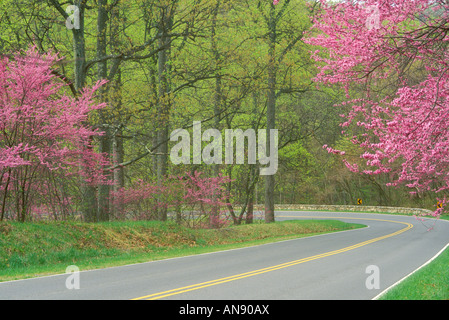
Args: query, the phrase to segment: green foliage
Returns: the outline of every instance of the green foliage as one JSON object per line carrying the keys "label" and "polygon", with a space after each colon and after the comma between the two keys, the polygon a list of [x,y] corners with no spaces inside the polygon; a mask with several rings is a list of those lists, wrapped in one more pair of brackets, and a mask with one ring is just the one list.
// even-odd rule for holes
{"label": "green foliage", "polygon": [[[177,128],[190,128],[194,120],[202,121],[203,129],[261,129],[266,127],[267,89],[267,71],[269,67],[269,35],[274,27],[268,23],[272,8],[270,1],[211,0],[183,0],[171,1],[149,0],[109,1],[107,28],[106,41],[106,63],[109,74],[116,66],[118,71],[111,77],[106,98],[109,107],[101,114],[91,114],[90,123],[101,130],[108,129],[123,145],[121,161],[114,162],[113,150],[107,151],[115,165],[121,162],[127,163],[123,170],[125,187],[140,179],[155,183],[161,178],[157,176],[159,155],[150,155],[157,151],[158,132],[165,126],[169,132]],[[415,205],[429,207],[434,201],[425,194],[409,198],[404,188],[392,190],[385,187],[390,177],[363,178],[347,171],[340,161],[321,148],[325,144],[334,146],[344,145],[346,151],[351,143],[341,138],[339,113],[345,113],[345,106],[335,107],[346,98],[340,88],[317,88],[312,82],[317,69],[310,59],[310,50],[316,50],[303,42],[304,34],[309,30],[314,13],[305,0],[292,0],[279,3],[274,9],[276,40],[276,126],[279,131],[279,168],[276,177],[275,203],[353,203],[356,198],[363,197],[366,204],[379,205]],[[0,4],[0,45],[2,53],[13,53],[34,44],[40,51],[55,51],[64,59],[53,67],[71,83],[74,78],[73,31],[66,28],[64,18],[50,1],[21,1],[3,0]],[[264,178],[258,178],[253,166],[235,165],[220,165],[218,171],[231,177],[234,181],[227,186],[234,206],[243,205],[254,192],[254,203],[264,203]],[[95,2],[85,10],[85,33],[87,85],[97,81],[98,9]],[[218,169],[205,165],[174,165],[168,160],[166,164],[166,175],[198,170],[212,177]],[[161,96],[161,76],[158,63],[162,52],[167,55],[166,70],[163,74],[167,79],[168,91]],[[170,41],[169,49],[162,51],[160,35],[165,32]],[[70,188],[72,193],[82,192],[76,181]],[[356,161],[363,150],[350,149]],[[95,147],[100,148],[100,141],[94,141]],[[167,107],[164,113],[160,112],[163,105]]]}

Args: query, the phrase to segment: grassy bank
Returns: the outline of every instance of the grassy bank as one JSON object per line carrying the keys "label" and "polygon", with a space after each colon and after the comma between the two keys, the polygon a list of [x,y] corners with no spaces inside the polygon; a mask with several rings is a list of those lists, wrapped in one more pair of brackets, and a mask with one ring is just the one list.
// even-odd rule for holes
{"label": "grassy bank", "polygon": [[380,300],[449,300],[449,248],[447,248],[433,261],[416,272],[399,284],[380,297]]}
{"label": "grassy bank", "polygon": [[50,222],[26,223],[4,222],[0,223],[0,281],[10,280],[65,272],[65,267],[75,264],[82,270],[135,263],[200,253],[209,252],[313,235],[357,228],[363,225],[349,224],[334,220],[318,221],[303,221],[297,220],[266,224],[258,223],[221,229],[189,229],[170,222],[147,221],[131,222],[115,222],[91,224],[76,222]]}

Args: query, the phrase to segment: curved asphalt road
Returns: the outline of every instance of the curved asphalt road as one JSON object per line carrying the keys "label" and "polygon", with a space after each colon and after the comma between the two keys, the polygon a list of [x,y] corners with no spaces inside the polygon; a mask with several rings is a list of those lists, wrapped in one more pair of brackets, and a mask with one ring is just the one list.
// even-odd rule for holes
{"label": "curved asphalt road", "polygon": [[[359,229],[227,251],[97,270],[79,272],[80,289],[67,289],[66,280],[74,275],[67,274],[0,283],[0,299],[157,299],[220,300],[335,299],[372,299],[431,259],[449,243],[449,221],[436,221],[433,230],[427,231],[433,223],[430,219],[424,223],[408,216],[352,213],[296,212],[277,212],[277,220],[288,219],[333,219],[364,224],[369,227]],[[378,275],[379,289],[366,284],[376,285],[375,275]]]}

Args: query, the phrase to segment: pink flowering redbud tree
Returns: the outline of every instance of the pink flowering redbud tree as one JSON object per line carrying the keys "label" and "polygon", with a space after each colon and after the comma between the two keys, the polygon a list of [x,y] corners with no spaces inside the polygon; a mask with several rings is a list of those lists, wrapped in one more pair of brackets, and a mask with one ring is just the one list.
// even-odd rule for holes
{"label": "pink flowering redbud tree", "polygon": [[111,198],[113,202],[113,206],[121,210],[115,210],[115,215],[112,219],[121,220],[153,220],[157,219],[156,213],[160,206],[163,206],[158,203],[158,194],[166,194],[166,187],[161,185],[152,184],[141,179],[132,182],[129,186],[121,188],[111,193]]}
{"label": "pink flowering redbud tree", "polygon": [[175,221],[180,224],[182,223],[191,227],[202,227],[219,228],[228,224],[230,219],[226,214],[227,200],[227,191],[225,187],[230,180],[228,177],[220,175],[217,177],[204,177],[199,171],[192,173],[187,172],[183,175],[177,176],[170,176],[160,183],[153,183],[138,179],[125,188],[122,188],[112,193],[114,201],[121,201],[122,209],[114,218],[119,219],[146,220],[156,220],[158,210],[166,210]]}
{"label": "pink flowering redbud tree", "polygon": [[215,228],[221,227],[228,223],[229,217],[226,215],[228,202],[228,192],[225,187],[230,180],[230,177],[220,175],[216,177],[202,177],[202,173],[196,171],[192,174],[187,172],[183,177],[179,177],[179,181],[183,183],[185,192],[183,199],[184,208],[190,214],[189,221],[197,221],[202,224]]}
{"label": "pink flowering redbud tree", "polygon": [[106,163],[104,157],[96,152],[89,144],[93,137],[102,134],[86,125],[89,113],[105,106],[95,102],[95,92],[103,83],[98,83],[84,91],[75,98],[67,94],[67,85],[52,72],[52,66],[57,59],[56,55],[50,54],[41,55],[34,49],[30,49],[23,54],[18,53],[12,56],[0,58],[0,220],[13,217],[20,221],[29,219],[33,208],[53,208],[54,212],[65,212],[75,195],[69,191],[68,181],[98,183],[104,180],[100,167]]}
{"label": "pink flowering redbud tree", "polygon": [[[314,80],[321,85],[338,86],[345,89],[347,100],[342,105],[350,108],[342,116],[346,119],[341,125],[348,138],[363,150],[361,158],[365,160],[362,167],[344,158],[346,164],[350,170],[370,175],[389,174],[391,181],[388,185],[395,186],[403,184],[411,188],[411,192],[435,192],[435,204],[439,201],[445,203],[444,192],[449,189],[449,58],[447,49],[449,24],[449,5],[444,1],[413,0],[367,1],[323,1],[307,41],[313,48],[313,56],[320,71]],[[346,157],[344,152],[325,146],[328,150]],[[436,216],[442,213],[442,208],[434,211]]]}

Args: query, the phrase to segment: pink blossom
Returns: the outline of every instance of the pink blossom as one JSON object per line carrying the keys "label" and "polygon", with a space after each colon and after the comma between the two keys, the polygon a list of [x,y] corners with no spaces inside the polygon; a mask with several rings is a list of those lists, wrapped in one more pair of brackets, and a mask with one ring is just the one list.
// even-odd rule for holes
{"label": "pink blossom", "polygon": [[[449,57],[442,48],[446,46],[449,38],[445,36],[448,6],[442,2],[433,2],[425,0],[405,0],[383,1],[367,0],[362,3],[347,0],[338,2],[323,0],[321,8],[316,17],[313,28],[306,42],[312,46],[311,55],[318,63],[319,71],[315,79],[318,84],[332,85],[339,84],[346,92],[347,101],[341,104],[351,106],[351,110],[344,115],[343,127],[356,126],[365,133],[358,136],[350,136],[348,140],[366,150],[360,157],[366,161],[366,168],[360,168],[345,159],[345,163],[351,171],[367,174],[377,174],[392,172],[394,178],[388,185],[404,184],[416,190],[438,193],[449,190],[449,86]],[[411,82],[404,73],[404,61],[422,66],[427,75]],[[381,94],[370,89],[381,83],[395,79],[396,91]],[[349,87],[354,84],[366,86],[365,98],[353,98]],[[374,28],[367,28],[367,21],[373,18],[374,13],[380,24]],[[441,9],[439,15],[427,14],[428,9]],[[343,153],[326,146],[327,151],[342,155]],[[437,216],[443,210],[435,210]],[[375,6],[376,10],[366,10]]]}
{"label": "pink blossom", "polygon": [[[177,212],[191,225],[204,222],[206,226],[222,226],[229,220],[222,208],[228,204],[226,199],[227,193],[224,185],[230,181],[230,178],[220,175],[217,177],[202,177],[202,173],[196,171],[192,174],[188,172],[181,176],[169,176],[164,181],[159,183],[153,182],[147,182],[141,179],[137,180],[130,186],[119,190],[113,193],[113,199],[117,202],[116,207],[120,207],[119,203],[123,205],[123,209],[117,218],[150,219],[156,218],[155,213],[161,209]],[[209,220],[205,223],[203,220]]]}
{"label": "pink blossom", "polygon": [[[52,65],[58,57],[50,53],[41,55],[33,48],[22,54],[17,54],[12,58],[2,57],[0,61],[0,199],[9,199],[8,205],[15,200],[15,204],[10,206],[9,210],[19,210],[19,219],[24,220],[32,207],[40,207],[35,201],[39,201],[51,187],[54,192],[54,181],[61,181],[71,176],[84,177],[86,181],[94,183],[105,182],[101,167],[107,163],[106,158],[89,147],[91,139],[101,133],[86,125],[89,113],[105,106],[94,101],[94,93],[103,83],[96,83],[92,88],[87,88],[76,98],[63,94],[66,84],[52,73]],[[67,197],[59,193],[59,203],[63,205]],[[1,205],[0,219],[4,218],[6,206]],[[10,199],[4,195],[11,195]],[[18,192],[22,193],[20,198]]]}

